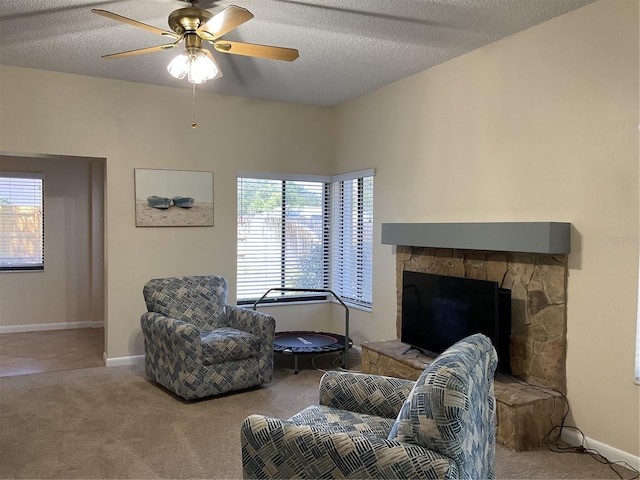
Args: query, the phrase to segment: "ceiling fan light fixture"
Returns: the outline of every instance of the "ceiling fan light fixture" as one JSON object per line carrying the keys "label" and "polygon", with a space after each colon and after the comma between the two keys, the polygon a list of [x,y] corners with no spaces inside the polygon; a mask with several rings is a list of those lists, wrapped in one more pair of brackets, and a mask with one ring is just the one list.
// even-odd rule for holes
{"label": "ceiling fan light fixture", "polygon": [[190,83],[198,84],[203,83],[210,79],[216,78],[219,74],[219,68],[211,58],[200,48],[191,47],[186,49],[172,60],[166,68],[172,76],[178,79],[182,79],[186,77]]}

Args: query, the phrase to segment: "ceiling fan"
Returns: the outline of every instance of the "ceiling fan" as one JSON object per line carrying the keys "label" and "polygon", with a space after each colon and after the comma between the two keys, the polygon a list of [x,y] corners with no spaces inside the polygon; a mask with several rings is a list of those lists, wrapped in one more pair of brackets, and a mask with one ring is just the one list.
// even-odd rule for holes
{"label": "ceiling fan", "polygon": [[197,1],[191,1],[191,6],[178,9],[169,14],[168,23],[171,31],[165,30],[102,9],[92,9],[93,13],[155,33],[174,40],[173,42],[152,47],[138,49],[102,56],[107,59],[114,59],[172,49],[184,42],[185,50],[166,67],[173,76],[180,79],[187,76],[190,83],[202,83],[211,78],[217,78],[222,75],[210,51],[203,47],[203,41],[210,43],[217,52],[286,61],[294,61],[299,55],[297,49],[223,40],[221,37],[254,17],[252,13],[244,8],[231,5],[216,14],[196,6]]}

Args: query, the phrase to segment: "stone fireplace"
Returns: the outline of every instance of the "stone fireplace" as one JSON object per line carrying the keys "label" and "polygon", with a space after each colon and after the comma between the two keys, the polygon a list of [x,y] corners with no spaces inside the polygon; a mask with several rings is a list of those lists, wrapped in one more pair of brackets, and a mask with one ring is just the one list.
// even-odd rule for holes
{"label": "stone fireplace", "polygon": [[399,339],[402,301],[402,272],[406,270],[477,279],[496,281],[503,288],[511,290],[512,298],[511,360],[512,374],[532,384],[553,388],[566,394],[566,316],[567,254],[520,253],[405,246],[396,246],[396,279],[398,312],[396,322]]}
{"label": "stone fireplace", "polygon": [[405,270],[498,282],[500,287],[511,290],[511,375],[497,374],[495,384],[495,394],[497,405],[497,441],[515,450],[536,448],[543,444],[548,433],[561,422],[565,406],[563,396],[566,390],[567,287],[571,224],[548,222],[507,222],[503,223],[444,223],[382,224],[382,244],[395,245],[396,261],[397,312],[396,322],[397,340],[367,343],[362,346],[362,372],[416,379],[424,371],[425,363],[421,360],[408,358],[406,345],[400,342],[403,274]]}

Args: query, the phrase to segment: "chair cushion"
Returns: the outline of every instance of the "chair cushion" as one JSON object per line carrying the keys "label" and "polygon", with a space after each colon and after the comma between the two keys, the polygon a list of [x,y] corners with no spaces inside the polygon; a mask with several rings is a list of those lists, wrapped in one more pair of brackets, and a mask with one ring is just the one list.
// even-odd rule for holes
{"label": "chair cushion", "polygon": [[175,277],[152,279],[145,284],[143,292],[148,311],[159,313],[165,316],[188,322],[201,330],[209,330],[226,326],[226,315],[225,308],[227,292],[227,282],[222,276],[205,276]]}
{"label": "chair cushion", "polygon": [[442,453],[438,444],[445,444],[455,439],[456,433],[462,429],[461,417],[466,407],[465,381],[457,377],[452,369],[446,367],[433,371],[430,367],[420,376],[401,409],[388,439],[426,446]]}
{"label": "chair cushion", "polygon": [[388,418],[348,411],[321,405],[312,405],[293,416],[288,420],[298,425],[304,425],[311,426],[333,433],[343,433],[365,435],[373,436],[379,438],[386,439],[392,427],[394,420]]}
{"label": "chair cushion", "polygon": [[493,375],[497,362],[496,353],[489,339],[481,334],[476,334],[460,341],[445,351],[422,373],[401,409],[388,439],[420,445],[453,459],[457,464],[462,476],[466,478],[493,478],[494,416],[495,402],[493,394]]}
{"label": "chair cushion", "polygon": [[229,327],[224,327],[213,330],[201,332],[201,343],[203,351],[203,364],[207,366],[228,361],[236,361],[259,356],[260,350],[260,339],[255,335]]}

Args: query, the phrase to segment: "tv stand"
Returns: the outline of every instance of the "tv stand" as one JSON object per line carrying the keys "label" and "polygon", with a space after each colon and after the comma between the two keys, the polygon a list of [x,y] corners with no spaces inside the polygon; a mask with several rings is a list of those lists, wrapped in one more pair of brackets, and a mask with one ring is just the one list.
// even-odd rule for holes
{"label": "tv stand", "polygon": [[[496,438],[497,442],[517,451],[532,449],[543,445],[545,437],[552,427],[561,425],[565,407],[563,396],[556,391],[530,385],[515,377],[503,374],[497,374],[494,387],[497,404],[497,427]],[[415,380],[434,359],[421,352],[412,352],[410,346],[397,340],[374,342],[362,344],[362,372]]]}

